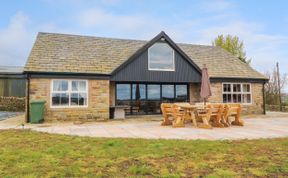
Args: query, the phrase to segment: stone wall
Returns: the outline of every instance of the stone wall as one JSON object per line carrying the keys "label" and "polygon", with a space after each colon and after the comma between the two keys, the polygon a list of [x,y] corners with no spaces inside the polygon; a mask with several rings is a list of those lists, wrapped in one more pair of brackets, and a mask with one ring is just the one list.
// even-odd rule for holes
{"label": "stone wall", "polygon": [[115,92],[116,87],[115,86],[115,82],[110,82],[110,97],[109,102],[110,100],[110,106],[115,106],[115,94],[116,90]]}
{"label": "stone wall", "polygon": [[200,91],[201,85],[199,84],[190,84],[189,87],[189,92],[190,96],[189,98],[191,103],[193,103],[200,102],[201,98],[200,97]]}
{"label": "stone wall", "polygon": [[10,111],[23,112],[25,111],[25,107],[26,99],[25,97],[0,97],[0,111]]}
{"label": "stone wall", "polygon": [[[266,110],[269,111],[273,111],[280,112],[280,106],[278,105],[267,105],[266,103]],[[288,112],[288,106],[282,106],[282,112]]]}
{"label": "stone wall", "polygon": [[[243,109],[242,112],[244,114],[263,114],[264,110],[263,107],[263,95],[262,91],[263,87],[262,83],[251,83],[252,91],[252,104],[242,104]],[[215,82],[211,83],[212,96],[208,98],[208,101],[206,102],[217,103],[221,103],[223,102],[222,91],[222,83],[218,83],[220,82],[214,83]],[[200,97],[200,85],[194,84],[190,84],[190,102],[199,102],[199,101],[203,102],[203,101]]]}
{"label": "stone wall", "polygon": [[76,108],[78,107],[68,108],[70,107],[64,108],[51,108],[50,105],[51,98],[50,97],[51,79],[33,78],[30,81],[30,101],[34,99],[42,99],[46,100],[44,116],[44,120],[48,121],[55,120],[85,120],[83,121],[90,120],[105,120],[109,118],[109,80],[88,80],[88,107]]}

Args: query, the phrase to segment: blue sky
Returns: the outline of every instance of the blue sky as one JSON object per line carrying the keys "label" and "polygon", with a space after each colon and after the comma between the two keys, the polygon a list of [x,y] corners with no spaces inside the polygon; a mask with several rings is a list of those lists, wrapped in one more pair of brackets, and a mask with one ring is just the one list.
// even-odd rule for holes
{"label": "blue sky", "polygon": [[252,66],[259,71],[263,72],[271,70],[277,61],[279,61],[281,73],[288,72],[288,15],[287,11],[288,5],[288,1],[282,0],[277,1],[265,0],[241,0],[237,1],[229,0],[179,0],[175,1],[161,0],[101,0],[97,1],[87,0],[18,0],[2,1],[0,8],[0,65],[24,65],[31,49],[36,36],[39,31],[48,32],[68,33],[86,35],[149,40],[163,30],[176,42],[184,42],[188,43],[210,45],[212,40],[219,34],[230,34],[239,36],[244,42],[248,57],[252,59]]}

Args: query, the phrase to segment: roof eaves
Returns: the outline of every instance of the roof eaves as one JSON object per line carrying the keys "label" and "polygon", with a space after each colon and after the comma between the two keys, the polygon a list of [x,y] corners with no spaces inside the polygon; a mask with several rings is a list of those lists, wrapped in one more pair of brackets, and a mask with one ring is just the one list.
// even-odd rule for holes
{"label": "roof eaves", "polygon": [[76,75],[91,76],[91,75],[96,76],[109,76],[112,74],[96,73],[91,73],[75,72],[51,72],[35,71],[24,71],[24,74],[35,74],[50,75],[55,75],[59,74],[60,75]]}

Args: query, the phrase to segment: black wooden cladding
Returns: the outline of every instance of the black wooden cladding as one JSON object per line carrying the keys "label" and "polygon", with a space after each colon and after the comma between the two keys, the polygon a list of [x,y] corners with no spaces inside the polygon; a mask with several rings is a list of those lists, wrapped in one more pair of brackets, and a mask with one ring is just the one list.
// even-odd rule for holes
{"label": "black wooden cladding", "polygon": [[201,81],[201,74],[185,59],[176,51],[175,52],[175,71],[152,71],[148,70],[148,51],[146,50],[145,52],[140,55],[134,60],[126,66],[121,70],[116,73],[111,77],[111,81],[126,82],[157,82],[178,83],[200,83]]}

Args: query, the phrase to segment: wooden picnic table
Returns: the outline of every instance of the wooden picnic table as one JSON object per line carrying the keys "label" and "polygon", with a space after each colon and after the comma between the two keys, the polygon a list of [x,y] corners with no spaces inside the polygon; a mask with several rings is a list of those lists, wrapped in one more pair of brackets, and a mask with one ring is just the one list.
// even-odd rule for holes
{"label": "wooden picnic table", "polygon": [[[173,109],[175,121],[173,123],[173,127],[185,127],[185,121],[192,121],[193,125],[202,128],[211,129],[213,124],[214,127],[226,127],[230,126],[230,122],[229,123],[228,117],[231,116],[235,117],[235,120],[231,123],[232,125],[236,125],[243,126],[244,124],[243,120],[240,119],[241,108],[240,104],[231,103],[233,104],[225,104],[225,106],[223,109],[223,104],[210,104],[205,106],[203,105],[192,105],[188,103],[174,103],[173,106],[177,107]],[[203,122],[197,125],[197,120]],[[212,123],[213,122],[211,126],[209,122],[211,118]]]}
{"label": "wooden picnic table", "polygon": [[[202,128],[207,128],[211,129],[212,127],[209,123],[209,118],[207,118],[207,114],[205,110],[205,107],[203,106],[196,105],[192,105],[188,103],[175,103],[177,106],[184,110],[184,120],[191,120],[194,126]],[[199,124],[198,126],[195,116],[195,112],[198,110],[202,110],[203,114],[205,111],[205,114],[201,117],[203,124]]]}
{"label": "wooden picnic table", "polygon": [[188,103],[175,103],[177,106],[184,110],[184,120],[187,121],[191,120],[193,124],[193,125],[197,127],[197,123],[195,117],[195,112],[197,108],[197,106],[196,105],[192,105]]}

